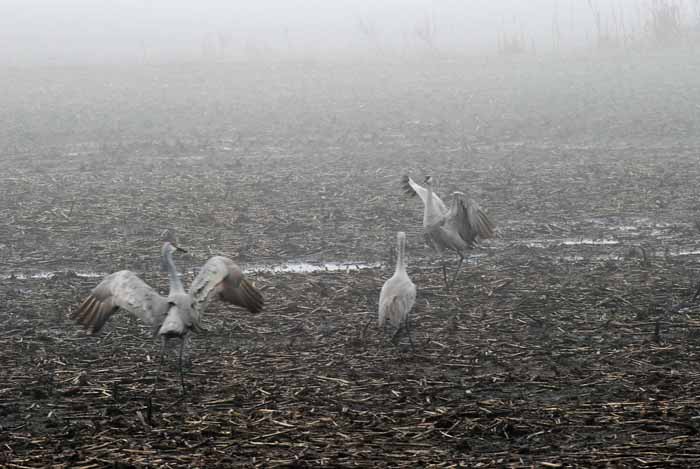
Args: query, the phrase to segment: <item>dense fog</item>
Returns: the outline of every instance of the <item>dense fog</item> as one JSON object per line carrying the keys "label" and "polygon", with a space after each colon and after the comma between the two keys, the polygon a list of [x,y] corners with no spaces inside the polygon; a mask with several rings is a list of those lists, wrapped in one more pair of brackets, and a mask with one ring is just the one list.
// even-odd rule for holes
{"label": "dense fog", "polygon": [[0,0],[0,349],[0,467],[353,468],[700,467],[700,184],[700,37],[697,0]]}
{"label": "dense fog", "polygon": [[118,62],[123,60],[152,62],[209,58],[214,59],[307,57],[336,57],[340,54],[414,54],[426,51],[449,53],[491,53],[503,48],[504,41],[518,42],[517,47],[540,53],[556,50],[589,47],[602,40],[622,41],[645,36],[653,27],[654,11],[667,6],[687,27],[697,25],[699,1],[695,0],[664,1],[612,0],[386,0],[379,2],[368,0],[261,0],[256,2],[215,0],[194,1],[180,0],[29,0],[6,0],[0,3],[0,61],[13,64],[32,63]]}

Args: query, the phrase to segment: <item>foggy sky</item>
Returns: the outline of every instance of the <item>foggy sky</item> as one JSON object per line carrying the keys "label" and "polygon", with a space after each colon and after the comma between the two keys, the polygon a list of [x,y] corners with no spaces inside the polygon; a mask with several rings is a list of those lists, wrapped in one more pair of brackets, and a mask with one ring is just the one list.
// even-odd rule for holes
{"label": "foggy sky", "polygon": [[[580,47],[590,43],[595,34],[593,15],[587,2],[583,0],[260,0],[253,1],[225,0],[0,0],[0,64],[144,61],[151,62],[182,59],[275,56],[306,56],[357,53],[403,53],[419,51],[429,46],[415,32],[429,23],[435,26],[435,46],[440,49],[470,53],[494,52],[500,34],[524,36],[528,44],[543,52],[553,49],[553,27],[557,24],[563,47]],[[648,11],[649,0],[594,0],[594,6],[600,10],[606,26],[613,24],[623,25],[627,33],[639,33]],[[697,18],[698,0],[687,0],[683,3],[685,17]]]}

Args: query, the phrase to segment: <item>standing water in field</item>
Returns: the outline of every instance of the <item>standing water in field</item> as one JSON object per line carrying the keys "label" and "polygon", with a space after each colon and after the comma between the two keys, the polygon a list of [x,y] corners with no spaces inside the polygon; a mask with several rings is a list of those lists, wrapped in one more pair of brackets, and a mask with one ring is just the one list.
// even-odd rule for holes
{"label": "standing water in field", "polygon": [[[346,272],[377,268],[383,267],[381,263],[373,263],[344,261],[319,263],[313,263],[301,261],[291,261],[279,264],[252,264],[242,270],[246,273],[254,273],[258,272],[267,273],[303,273],[326,272]],[[0,279],[15,279],[19,280],[40,279],[47,279],[62,275],[69,275],[73,274],[78,277],[89,278],[100,278],[105,276],[109,273],[92,272],[86,271],[42,271],[38,272],[13,272],[0,274]],[[188,273],[198,273],[195,269]]]}

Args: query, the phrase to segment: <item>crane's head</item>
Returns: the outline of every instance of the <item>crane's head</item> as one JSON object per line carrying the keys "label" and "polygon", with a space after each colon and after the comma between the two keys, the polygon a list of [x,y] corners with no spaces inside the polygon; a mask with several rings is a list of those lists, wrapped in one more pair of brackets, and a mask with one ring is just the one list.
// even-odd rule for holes
{"label": "crane's head", "polygon": [[187,251],[179,247],[178,238],[176,233],[174,229],[165,229],[161,234],[160,238],[165,244],[169,244],[176,250],[183,252],[187,252]]}
{"label": "crane's head", "polygon": [[163,246],[163,254],[171,254],[176,251],[187,253],[187,250],[184,249],[170,242],[166,241]]}
{"label": "crane's head", "polygon": [[431,175],[427,175],[424,180],[424,183],[429,186],[433,187],[433,189],[436,189],[437,183],[437,182],[436,178]]}
{"label": "crane's head", "polygon": [[424,184],[429,187],[435,192],[437,192],[439,188],[438,187],[438,182],[436,178],[431,175],[427,175],[424,180]]}
{"label": "crane's head", "polygon": [[398,231],[397,234],[397,244],[405,244],[406,240],[406,233],[402,231]]}
{"label": "crane's head", "polygon": [[173,245],[177,245],[177,235],[175,230],[174,229],[166,228],[161,232],[160,239],[161,241],[166,242],[166,241],[172,243]]}
{"label": "crane's head", "polygon": [[163,272],[168,272],[168,267],[169,259],[174,251],[186,252],[186,250],[168,241],[163,244],[161,260],[161,268]]}

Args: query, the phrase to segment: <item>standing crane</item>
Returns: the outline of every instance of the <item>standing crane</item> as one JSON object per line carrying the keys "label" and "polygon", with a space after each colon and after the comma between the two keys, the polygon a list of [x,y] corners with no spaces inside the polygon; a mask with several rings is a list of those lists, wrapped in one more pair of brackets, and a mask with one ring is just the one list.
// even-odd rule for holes
{"label": "standing crane", "polygon": [[380,328],[384,328],[387,321],[395,328],[391,341],[395,341],[400,331],[405,329],[412,346],[413,344],[409,329],[409,313],[414,308],[416,296],[416,287],[409,277],[406,271],[405,248],[406,240],[406,236],[405,232],[397,232],[397,255],[395,273],[383,285],[380,293],[378,313],[378,324]]}
{"label": "standing crane", "polygon": [[424,203],[423,230],[425,242],[439,254],[443,254],[445,250],[453,250],[460,258],[452,282],[448,284],[446,266],[443,259],[442,267],[445,286],[448,291],[454,284],[465,257],[464,251],[475,247],[480,240],[493,237],[495,226],[493,222],[474,200],[465,198],[465,194],[461,192],[454,192],[452,203],[449,209],[441,199],[434,192],[434,179],[428,175],[425,180],[426,187],[422,187],[406,174],[402,180],[403,187],[406,193],[412,196],[418,195]]}
{"label": "standing crane", "polygon": [[172,256],[175,251],[187,252],[167,240],[162,247],[161,268],[168,273],[169,283],[169,293],[167,297],[162,296],[130,270],[122,270],[108,275],[92,290],[90,294],[80,305],[73,316],[76,321],[94,334],[98,333],[109,318],[120,309],[127,311],[152,327],[153,336],[161,339],[163,355],[167,339],[175,338],[180,339],[179,359],[178,364],[182,388],[184,389],[182,358],[185,340],[191,331],[199,332],[203,330],[200,324],[201,313],[205,310],[210,300],[216,298],[244,308],[254,314],[262,310],[264,303],[262,296],[252,283],[245,278],[241,269],[231,260],[222,256],[211,257],[204,265],[190,286],[189,292],[185,291],[176,269]]}

